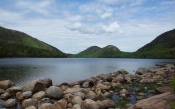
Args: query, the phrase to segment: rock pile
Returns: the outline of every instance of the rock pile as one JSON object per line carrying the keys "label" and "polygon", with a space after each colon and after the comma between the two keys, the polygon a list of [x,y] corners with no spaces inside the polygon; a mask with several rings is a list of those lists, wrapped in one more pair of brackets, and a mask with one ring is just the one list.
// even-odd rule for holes
{"label": "rock pile", "polygon": [[[114,94],[118,94],[120,98],[126,98],[132,94],[131,89],[127,87],[129,85],[131,86],[136,83],[139,84],[150,83],[154,83],[161,84],[168,81],[170,77],[171,77],[175,74],[174,65],[165,65],[167,66],[152,69],[140,68],[136,71],[136,74],[129,74],[127,71],[123,70],[107,74],[102,74],[95,77],[92,77],[86,80],[81,81],[77,81],[70,83],[63,83],[59,85],[53,85],[51,79],[49,78],[36,80],[22,87],[15,86],[13,82],[9,80],[0,81],[0,98],[6,100],[3,105],[3,106],[7,108],[12,107],[19,105],[23,108],[30,109],[106,109],[111,108],[109,109],[115,108],[115,102],[110,98]],[[138,100],[145,98],[144,93],[140,92],[135,94],[138,98]],[[157,91],[159,93],[167,92],[166,88],[158,88]],[[133,105],[127,104],[128,107]],[[147,90],[147,86],[143,89]],[[134,90],[137,91],[137,89]]]}

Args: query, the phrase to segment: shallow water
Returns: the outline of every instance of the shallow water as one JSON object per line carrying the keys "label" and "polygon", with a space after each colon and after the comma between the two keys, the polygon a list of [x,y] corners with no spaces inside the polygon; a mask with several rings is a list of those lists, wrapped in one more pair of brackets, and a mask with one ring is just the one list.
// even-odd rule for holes
{"label": "shallow water", "polygon": [[45,78],[48,77],[52,79],[54,84],[59,84],[63,82],[72,82],[72,81],[88,79],[90,77],[105,73],[115,72],[121,69],[125,69],[126,70],[130,73],[135,73],[136,70],[141,67],[145,67],[148,68],[153,67],[157,63],[171,63],[175,62],[175,59],[133,59],[113,58],[7,58],[5,59],[0,59],[0,80],[9,79],[13,81],[18,85],[23,85],[33,80],[41,78]]}

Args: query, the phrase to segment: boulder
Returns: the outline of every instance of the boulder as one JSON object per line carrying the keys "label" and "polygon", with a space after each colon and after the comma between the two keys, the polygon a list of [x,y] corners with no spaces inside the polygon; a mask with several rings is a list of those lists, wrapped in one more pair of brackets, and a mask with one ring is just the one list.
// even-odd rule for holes
{"label": "boulder", "polygon": [[4,89],[0,89],[0,95],[6,92],[5,91]]}
{"label": "boulder", "polygon": [[39,79],[38,81],[44,84],[47,88],[51,86],[52,86],[52,80],[50,78],[46,78],[44,79]]}
{"label": "boulder", "polygon": [[32,95],[33,94],[40,91],[44,91],[46,88],[45,84],[44,84],[37,80],[36,80],[32,82],[28,84],[26,84],[26,85],[22,87],[23,91],[23,92],[28,91],[32,91]]}
{"label": "boulder", "polygon": [[68,103],[72,103],[73,95],[71,94],[65,94],[64,97],[67,101]]}
{"label": "boulder", "polygon": [[102,90],[108,90],[112,87],[99,83],[98,83],[96,87],[96,88],[100,88]]}
{"label": "boulder", "polygon": [[55,109],[51,103],[44,103],[37,109]]}
{"label": "boulder", "polygon": [[33,99],[29,98],[31,99],[25,99],[22,103],[22,108],[26,108],[30,106],[38,107],[37,106],[37,101]]}
{"label": "boulder", "polygon": [[82,88],[67,88],[64,92],[64,94],[73,93],[80,92],[84,92],[84,89]]}
{"label": "boulder", "polygon": [[10,80],[2,80],[4,81],[0,81],[0,89],[4,89],[5,90],[13,86],[14,86],[14,82],[13,82]]}
{"label": "boulder", "polygon": [[90,99],[87,99],[83,101],[82,104],[82,109],[100,109],[97,103],[94,101]]}
{"label": "boulder", "polygon": [[95,99],[96,98],[96,94],[92,91],[89,91],[87,94],[86,92],[85,99]]}
{"label": "boulder", "polygon": [[135,105],[130,107],[129,109],[171,109],[170,103],[169,103],[165,100],[170,100],[170,101],[175,99],[175,95],[170,92],[166,92],[166,93],[161,94],[154,96],[153,96],[149,98],[138,101]]}
{"label": "boulder", "polygon": [[31,91],[27,91],[25,92],[17,92],[16,94],[16,98],[20,100],[27,99],[32,97],[32,92]]}
{"label": "boulder", "polygon": [[123,82],[124,80],[124,78],[122,74],[118,75],[113,81],[114,82]]}
{"label": "boulder", "polygon": [[17,106],[17,100],[15,99],[9,99],[3,103],[3,106],[7,108],[13,107]]}
{"label": "boulder", "polygon": [[139,68],[136,72],[135,74],[139,75],[143,75],[147,73],[147,69],[145,68]]}
{"label": "boulder", "polygon": [[89,86],[89,82],[84,82],[82,86],[84,87],[82,88],[88,88]]}
{"label": "boulder", "polygon": [[21,92],[22,90],[22,88],[18,86],[14,86],[9,88],[8,87],[7,92],[9,92],[11,96],[16,96],[17,91],[18,92]]}
{"label": "boulder", "polygon": [[72,100],[72,104],[74,105],[75,104],[80,104],[81,105],[83,101],[79,96],[74,96]]}
{"label": "boulder", "polygon": [[140,83],[154,83],[156,81],[153,79],[149,78],[145,78],[141,80],[140,79]]}
{"label": "boulder", "polygon": [[164,87],[160,87],[156,89],[156,92],[160,93],[164,93],[167,92],[172,91],[172,88],[169,86],[162,86]]}
{"label": "boulder", "polygon": [[72,109],[81,109],[81,106],[78,104],[74,104],[76,105],[73,105]]}
{"label": "boulder", "polygon": [[36,93],[31,97],[34,99],[39,100],[45,97],[46,95],[44,91],[41,91]]}
{"label": "boulder", "polygon": [[54,109],[67,109],[67,101],[64,99],[62,99],[58,101],[53,104]]}
{"label": "boulder", "polygon": [[63,92],[60,88],[55,86],[53,86],[49,87],[46,91],[46,95],[48,98],[55,99],[61,99],[63,96]]}
{"label": "boulder", "polygon": [[30,106],[26,108],[24,109],[37,109],[37,108],[33,106]]}
{"label": "boulder", "polygon": [[80,92],[76,92],[74,95],[74,96],[78,96],[82,99],[86,98],[85,97],[85,93]]}
{"label": "boulder", "polygon": [[101,109],[114,108],[115,106],[115,102],[111,100],[104,100],[100,102],[103,104],[103,105],[104,106],[99,108]]}
{"label": "boulder", "polygon": [[5,94],[1,94],[0,98],[5,99],[7,99],[11,97],[10,93],[8,92],[3,93]]}

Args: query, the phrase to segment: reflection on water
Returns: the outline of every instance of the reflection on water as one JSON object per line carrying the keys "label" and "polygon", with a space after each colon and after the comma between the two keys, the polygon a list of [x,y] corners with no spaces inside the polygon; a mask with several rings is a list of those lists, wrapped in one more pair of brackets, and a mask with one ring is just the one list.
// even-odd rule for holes
{"label": "reflection on water", "polygon": [[44,58],[13,58],[11,59],[0,59],[0,80],[9,79],[13,80],[17,85],[22,85],[30,81],[41,78],[45,78],[48,77],[52,79],[54,84],[59,84],[63,82],[71,82],[73,81],[86,79],[92,76],[98,75],[98,74],[114,72],[118,71],[120,69],[125,69],[131,73],[132,73],[140,67],[145,67],[147,68],[152,67],[157,63],[170,63],[175,62],[175,60],[170,60],[164,59],[166,60],[158,59],[114,59],[110,58],[100,59],[101,58],[96,59],[92,59],[86,58],[88,59],[78,58],[79,59],[73,58]]}

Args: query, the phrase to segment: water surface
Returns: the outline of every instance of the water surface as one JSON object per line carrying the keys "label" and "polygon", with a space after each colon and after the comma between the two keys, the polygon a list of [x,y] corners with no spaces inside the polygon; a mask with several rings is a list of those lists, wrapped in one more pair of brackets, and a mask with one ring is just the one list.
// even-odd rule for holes
{"label": "water surface", "polygon": [[90,77],[105,73],[115,72],[121,69],[124,69],[131,73],[135,73],[136,70],[140,67],[144,67],[148,68],[153,67],[157,63],[171,63],[175,62],[175,59],[138,59],[108,58],[8,58],[6,59],[0,59],[0,80],[9,79],[13,80],[17,85],[22,85],[26,84],[26,83],[36,79],[44,78],[48,77],[52,79],[54,84],[59,84],[63,82],[70,82],[78,80],[88,79]]}

